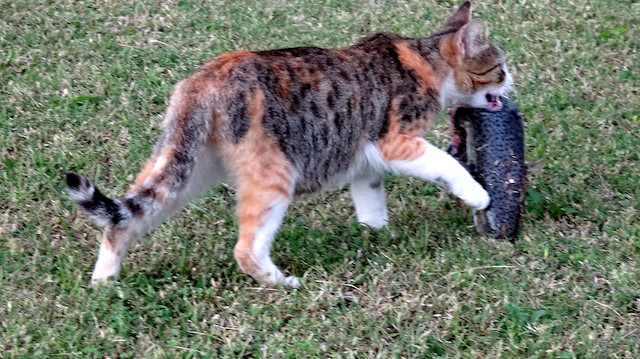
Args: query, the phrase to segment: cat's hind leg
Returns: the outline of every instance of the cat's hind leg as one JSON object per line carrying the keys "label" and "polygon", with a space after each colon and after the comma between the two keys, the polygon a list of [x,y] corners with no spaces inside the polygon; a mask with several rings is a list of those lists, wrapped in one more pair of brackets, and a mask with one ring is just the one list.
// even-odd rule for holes
{"label": "cat's hind leg", "polygon": [[377,144],[379,151],[388,168],[394,172],[424,179],[444,186],[468,205],[477,210],[485,209],[490,203],[489,195],[479,183],[474,180],[467,170],[450,155],[434,146],[422,138],[408,135],[396,134]]}
{"label": "cat's hind leg", "polygon": [[270,256],[271,247],[278,229],[289,205],[293,191],[293,185],[285,172],[278,173],[262,173],[262,178],[241,178],[238,190],[238,207],[239,239],[235,248],[234,253],[238,264],[244,273],[248,274],[260,282],[272,285],[281,284],[293,287],[299,287],[299,279],[293,276],[285,276],[273,262]]}
{"label": "cat's hind leg", "polygon": [[270,256],[271,246],[294,193],[297,176],[291,163],[271,136],[263,129],[263,120],[265,113],[265,93],[259,89],[248,95],[247,112],[250,124],[248,130],[240,142],[236,144],[228,143],[221,147],[226,154],[237,188],[237,206],[239,230],[239,239],[234,251],[235,258],[242,271],[260,282],[273,285],[282,284],[294,287],[299,287],[298,278],[284,275],[273,262]]}
{"label": "cat's hind leg", "polygon": [[111,279],[117,279],[120,271],[122,259],[128,249],[137,239],[159,226],[162,222],[212,186],[222,180],[224,171],[214,151],[203,145],[189,170],[178,180],[173,172],[176,168],[169,169],[164,167],[171,166],[174,159],[166,158],[170,154],[160,149],[149,161],[126,197],[111,200],[104,196],[89,182],[81,176],[69,174],[67,180],[71,196],[100,224],[105,225],[98,257],[92,276],[92,285],[105,284]]}
{"label": "cat's hind leg", "polygon": [[371,170],[364,173],[358,176],[351,182],[350,191],[354,204],[358,221],[375,229],[379,229],[387,225],[389,220],[388,216],[384,184],[384,179],[381,174]]}

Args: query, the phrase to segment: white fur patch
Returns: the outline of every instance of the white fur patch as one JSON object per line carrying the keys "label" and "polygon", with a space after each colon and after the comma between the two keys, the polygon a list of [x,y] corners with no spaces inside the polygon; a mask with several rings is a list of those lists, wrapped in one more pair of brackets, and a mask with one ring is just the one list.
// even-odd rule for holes
{"label": "white fur patch", "polygon": [[399,161],[395,160],[389,162],[389,167],[395,172],[420,178],[440,184],[446,187],[455,195],[461,199],[468,205],[478,210],[486,208],[490,202],[489,194],[472,177],[452,156],[430,144],[425,140],[422,139],[425,150],[423,155],[411,161]]}
{"label": "white fur patch", "polygon": [[153,168],[152,172],[160,172],[165,166],[168,161],[167,157],[165,156],[160,156],[156,161]]}
{"label": "white fur patch", "polygon": [[448,75],[447,75],[442,83],[441,96],[441,104],[442,108],[445,108],[454,102],[459,96],[459,94],[455,86],[453,75],[453,71]]}
{"label": "white fur patch", "polygon": [[270,284],[284,284],[293,287],[299,287],[299,282],[298,278],[291,276],[287,277],[281,272],[273,262],[270,256],[271,247],[277,231],[281,224],[289,204],[287,200],[273,204],[265,217],[263,225],[256,231],[255,237],[251,251],[253,255],[252,259],[260,267],[263,272],[262,278],[256,278]]}
{"label": "white fur patch", "polygon": [[448,75],[443,82],[442,91],[442,106],[445,107],[452,104],[454,107],[463,106],[478,108],[489,108],[490,103],[487,100],[486,95],[505,96],[513,89],[514,82],[512,77],[507,68],[506,64],[502,63],[502,69],[505,73],[505,79],[502,84],[497,84],[485,87],[474,93],[465,93],[459,92],[455,85],[454,81],[453,72]]}
{"label": "white fur patch", "polygon": [[103,242],[100,247],[98,258],[93,272],[91,281],[93,285],[98,285],[107,284],[110,278],[116,280],[119,275],[122,257],[126,249],[119,251],[114,251],[107,249]]}
{"label": "white fur patch", "polygon": [[382,177],[379,173],[374,172],[363,176],[352,181],[350,189],[351,194],[354,204],[358,221],[371,227],[377,229],[381,228],[387,225],[389,220],[387,211],[386,198]]}
{"label": "white fur patch", "polygon": [[377,147],[374,143],[369,142],[365,146],[363,150],[363,158],[365,162],[367,167],[378,173],[382,173],[388,170],[387,164],[383,159]]}
{"label": "white fur patch", "polygon": [[79,180],[78,187],[74,188],[67,187],[67,191],[71,199],[77,202],[86,202],[92,200],[95,192],[95,188],[92,183],[82,176],[78,176]]}

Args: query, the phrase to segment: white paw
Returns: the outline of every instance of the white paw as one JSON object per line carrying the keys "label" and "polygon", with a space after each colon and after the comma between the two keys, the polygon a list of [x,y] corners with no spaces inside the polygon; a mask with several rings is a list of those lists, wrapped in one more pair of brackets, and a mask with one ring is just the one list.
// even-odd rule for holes
{"label": "white paw", "polygon": [[388,224],[388,218],[384,217],[377,217],[375,218],[363,218],[359,219],[359,223],[366,225],[374,229],[380,229],[387,226]]}
{"label": "white paw", "polygon": [[278,269],[274,266],[270,272],[256,279],[260,282],[266,284],[270,286],[277,286],[281,285],[286,287],[299,288],[300,282],[298,278],[294,276],[286,276]]}
{"label": "white paw", "polygon": [[299,288],[300,284],[300,279],[294,276],[288,276],[283,279],[282,284],[284,284],[286,286],[293,288]]}
{"label": "white paw", "polygon": [[112,285],[116,282],[113,276],[109,276],[111,277],[104,278],[100,278],[92,277],[90,284],[91,288],[97,288],[106,286],[107,287],[114,286]]}
{"label": "white paw", "polygon": [[469,206],[476,210],[483,210],[488,207],[491,201],[489,195],[485,189],[480,186],[481,185],[474,181],[470,183],[465,185],[462,190],[458,196],[460,198]]}

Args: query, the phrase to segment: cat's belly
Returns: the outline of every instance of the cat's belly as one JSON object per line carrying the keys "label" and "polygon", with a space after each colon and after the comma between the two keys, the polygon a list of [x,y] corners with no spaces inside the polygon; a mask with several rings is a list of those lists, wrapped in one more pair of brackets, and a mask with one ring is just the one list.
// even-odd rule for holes
{"label": "cat's belly", "polygon": [[295,193],[300,194],[313,193],[343,186],[362,176],[370,176],[375,173],[382,174],[385,167],[384,162],[374,142],[366,141],[364,145],[357,146],[357,150],[351,158],[344,159],[340,165],[341,171],[335,172],[330,174],[326,173],[317,173],[320,171],[308,171],[305,176],[300,173],[296,182]]}

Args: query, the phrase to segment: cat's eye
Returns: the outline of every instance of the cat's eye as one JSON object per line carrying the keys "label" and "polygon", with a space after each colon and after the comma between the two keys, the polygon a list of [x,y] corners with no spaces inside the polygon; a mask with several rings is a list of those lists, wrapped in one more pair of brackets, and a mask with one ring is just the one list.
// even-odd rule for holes
{"label": "cat's eye", "polygon": [[481,76],[485,75],[492,71],[503,64],[499,63],[483,72],[476,72],[470,71],[471,73],[476,75]]}

